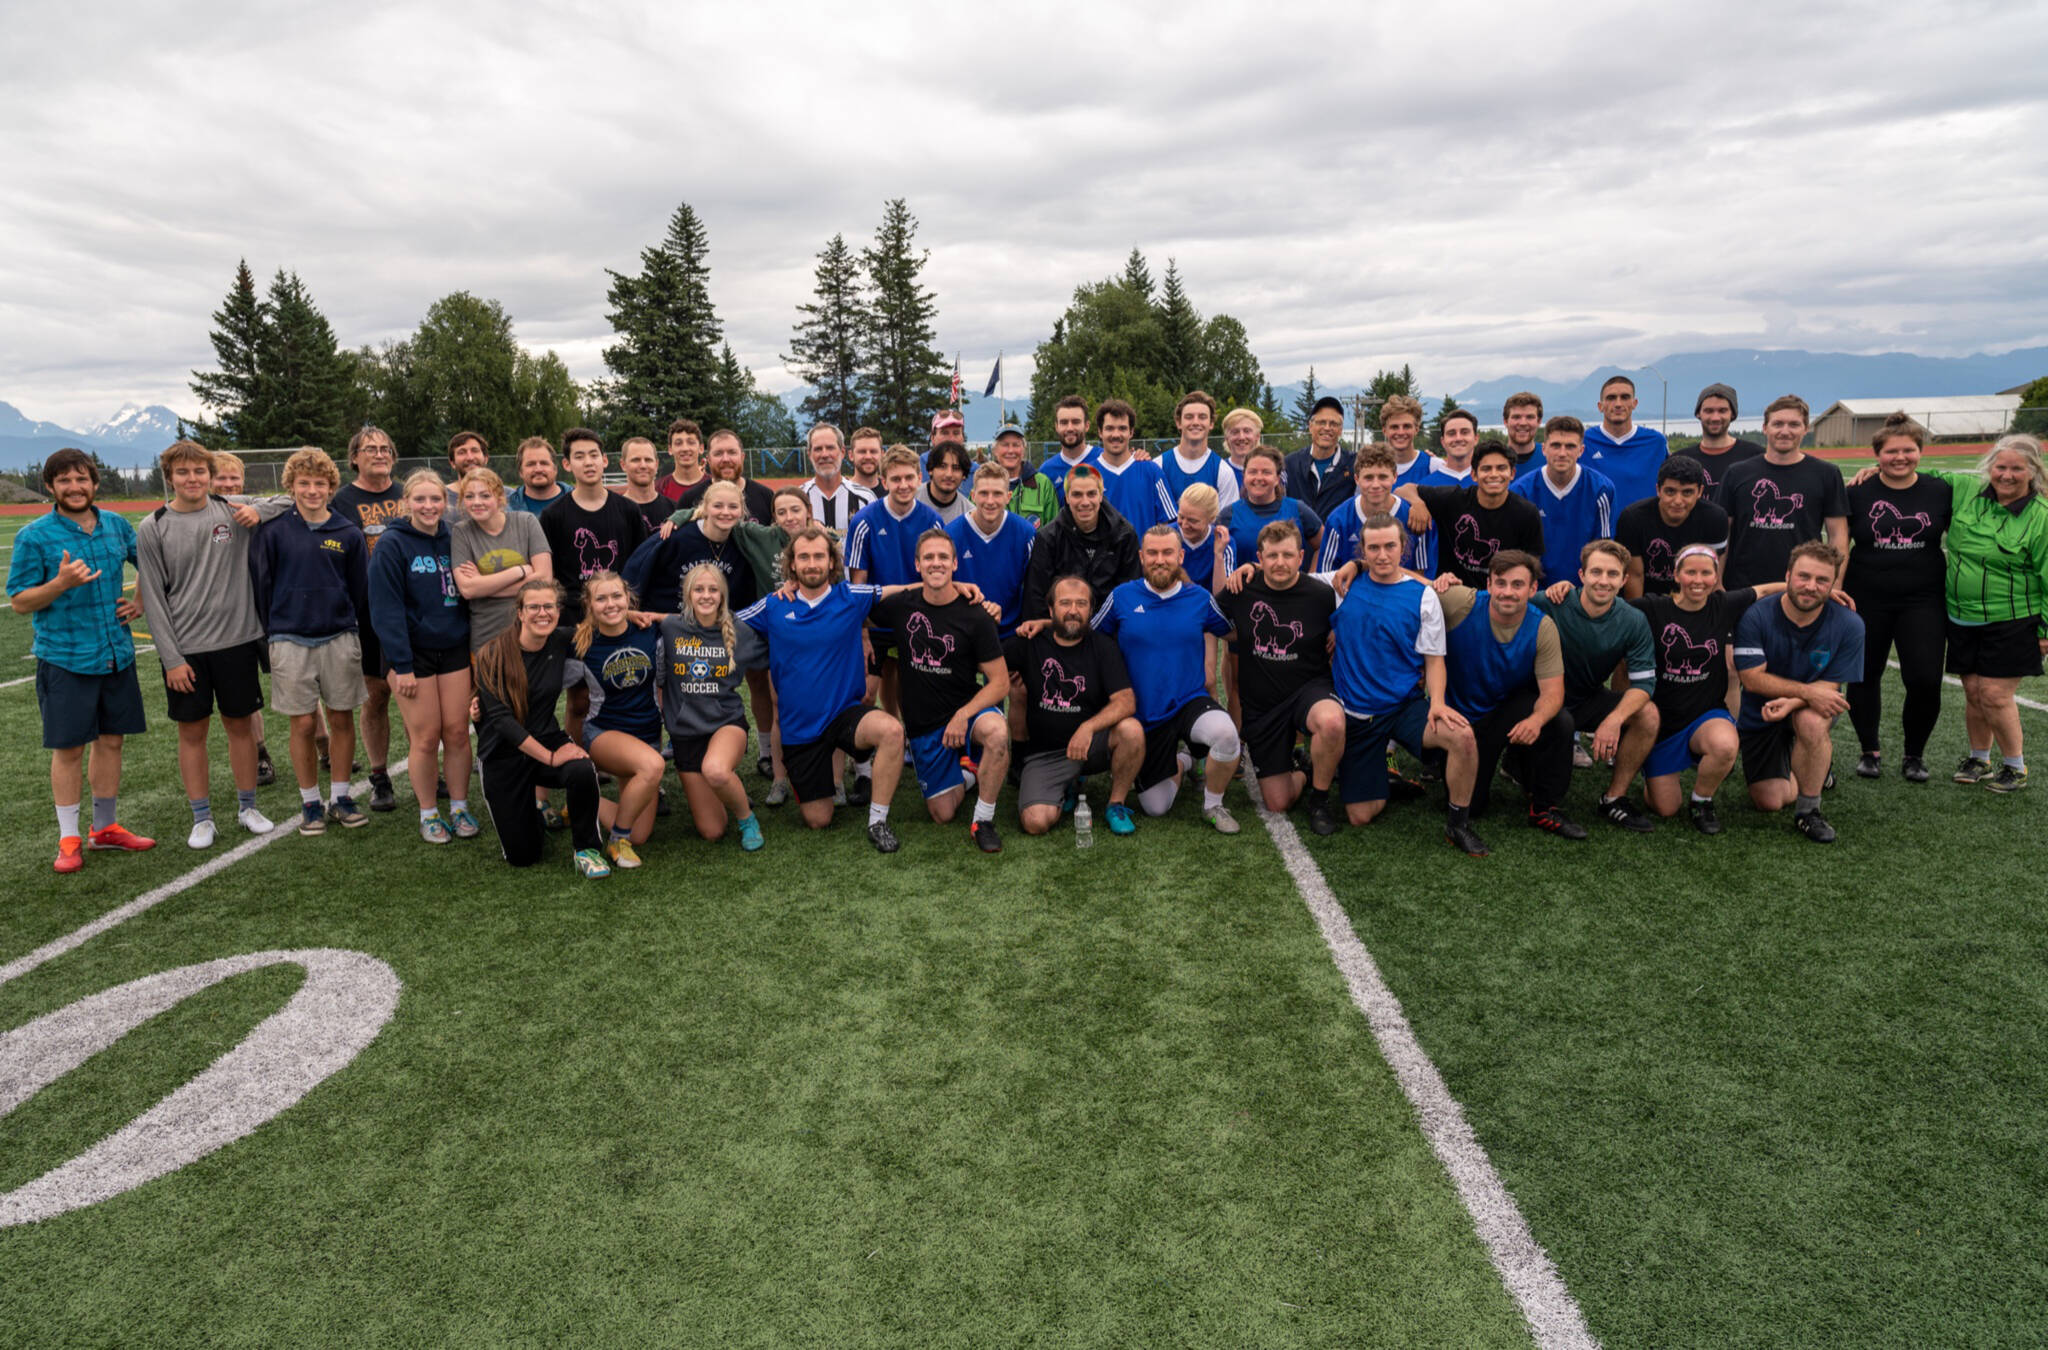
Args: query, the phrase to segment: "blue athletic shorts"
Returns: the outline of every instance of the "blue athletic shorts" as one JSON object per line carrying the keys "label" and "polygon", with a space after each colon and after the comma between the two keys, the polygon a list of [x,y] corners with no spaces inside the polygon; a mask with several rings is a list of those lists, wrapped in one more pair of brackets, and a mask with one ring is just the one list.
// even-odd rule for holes
{"label": "blue athletic shorts", "polygon": [[145,731],[144,707],[134,664],[117,671],[88,675],[76,673],[39,659],[36,668],[36,691],[43,724],[43,748],[68,749],[91,744],[101,735],[135,735]]}
{"label": "blue athletic shorts", "polygon": [[963,753],[978,763],[981,749],[973,740],[973,726],[984,716],[1003,716],[1000,708],[988,708],[977,714],[969,723],[967,745],[954,749],[943,744],[944,727],[909,739],[916,776],[923,796],[929,799],[966,784],[960,760]]}
{"label": "blue athletic shorts", "polygon": [[1708,722],[1718,719],[1734,722],[1725,708],[1715,708],[1697,718],[1682,730],[1662,738],[1657,742],[1646,759],[1642,771],[1646,779],[1673,775],[1697,766],[1699,757],[1690,751],[1690,742],[1696,732]]}
{"label": "blue athletic shorts", "polygon": [[1339,766],[1338,785],[1341,799],[1345,804],[1388,800],[1389,792],[1386,757],[1388,740],[1393,740],[1420,757],[1427,720],[1427,701],[1418,691],[1391,713],[1380,717],[1360,717],[1347,712],[1345,752]]}

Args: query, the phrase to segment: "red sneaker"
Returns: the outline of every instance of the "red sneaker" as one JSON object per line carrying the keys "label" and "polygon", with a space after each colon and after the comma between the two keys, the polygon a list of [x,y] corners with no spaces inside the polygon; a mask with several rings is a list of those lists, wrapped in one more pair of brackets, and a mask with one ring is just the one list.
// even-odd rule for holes
{"label": "red sneaker", "polygon": [[95,850],[145,851],[155,846],[156,840],[134,834],[116,822],[102,829],[90,831],[89,846]]}
{"label": "red sneaker", "polygon": [[59,852],[53,864],[54,871],[61,874],[79,871],[83,867],[82,844],[80,837],[74,835],[61,837]]}

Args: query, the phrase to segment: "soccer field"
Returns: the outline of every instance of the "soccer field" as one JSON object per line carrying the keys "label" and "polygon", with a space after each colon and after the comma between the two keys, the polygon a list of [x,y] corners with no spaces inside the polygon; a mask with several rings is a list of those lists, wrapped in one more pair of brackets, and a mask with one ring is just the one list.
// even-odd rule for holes
{"label": "soccer field", "polygon": [[[129,743],[121,818],[161,843],[60,879],[31,685],[0,688],[0,749],[15,772],[0,847],[0,1223],[0,1254],[0,1343],[26,1345],[492,1344],[910,1346],[2037,1345],[2048,1339],[2048,1144],[2040,805],[2032,795],[1856,778],[1845,725],[1827,809],[1842,842],[1822,849],[1723,794],[1727,834],[1708,840],[1673,822],[1645,840],[1603,827],[1575,846],[1496,817],[1478,823],[1495,853],[1472,861],[1444,847],[1434,804],[1322,840],[1257,818],[1233,785],[1243,836],[1208,832],[1192,806],[1079,852],[1066,830],[981,857],[958,826],[930,826],[907,784],[894,805],[903,852],[876,856],[851,820],[817,836],[765,809],[766,851],[700,843],[679,817],[662,822],[639,872],[580,882],[561,838],[543,867],[507,870],[491,836],[436,849],[418,841],[402,778],[399,811],[356,830],[191,851],[156,661],[140,662],[152,730]],[[270,952],[313,953],[207,982],[154,1017],[91,1004],[70,1020],[90,1058],[35,1092],[27,1064],[51,1043],[19,1029],[108,989],[204,963]],[[204,1114],[247,1132],[186,1165],[80,1208],[63,1207],[136,1159],[164,1158]],[[246,1042],[251,1044],[133,1148],[58,1173]],[[259,1026],[291,1002],[332,1068],[310,1075]],[[1953,691],[1929,757],[1940,768],[1961,751],[1960,691]],[[282,781],[261,795],[274,820],[293,816],[282,719],[271,719]],[[0,661],[27,676],[28,621],[0,617]],[[1588,820],[1596,785],[1581,773],[1567,807]],[[233,789],[216,735],[216,811]],[[305,1095],[265,1118],[296,1072]]]}

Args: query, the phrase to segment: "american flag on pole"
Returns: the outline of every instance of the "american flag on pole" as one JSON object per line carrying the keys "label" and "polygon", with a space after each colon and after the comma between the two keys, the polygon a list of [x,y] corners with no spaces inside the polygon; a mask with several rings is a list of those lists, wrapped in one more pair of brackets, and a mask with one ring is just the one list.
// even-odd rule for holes
{"label": "american flag on pole", "polygon": [[959,407],[961,395],[961,371],[959,358],[956,354],[956,363],[952,375],[950,390],[950,401],[952,406]]}

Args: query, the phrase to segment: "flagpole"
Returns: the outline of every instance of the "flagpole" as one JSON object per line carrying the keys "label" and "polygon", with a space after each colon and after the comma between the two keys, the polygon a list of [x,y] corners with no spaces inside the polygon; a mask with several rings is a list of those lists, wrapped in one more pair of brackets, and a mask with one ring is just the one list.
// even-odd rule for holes
{"label": "flagpole", "polygon": [[1003,352],[999,349],[998,367],[999,383],[999,392],[1001,403],[1001,424],[1008,424],[1007,408],[1006,375],[1002,368]]}

